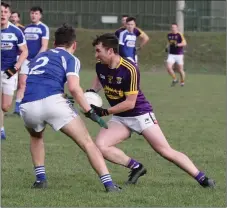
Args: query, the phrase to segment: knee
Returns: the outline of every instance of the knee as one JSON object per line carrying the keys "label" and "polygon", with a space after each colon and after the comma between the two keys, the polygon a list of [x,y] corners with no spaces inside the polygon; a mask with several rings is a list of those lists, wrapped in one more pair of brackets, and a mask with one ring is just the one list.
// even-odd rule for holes
{"label": "knee", "polygon": [[103,154],[105,154],[108,150],[108,146],[106,145],[101,141],[96,141],[95,143],[98,148],[101,152]]}
{"label": "knee", "polygon": [[159,150],[158,151],[159,154],[163,157],[169,160],[169,161],[173,161],[175,156],[175,153],[176,151],[170,147],[166,148],[162,148]]}
{"label": "knee", "polygon": [[11,102],[10,104],[8,103],[3,103],[2,106],[2,111],[4,112],[8,112],[11,106]]}

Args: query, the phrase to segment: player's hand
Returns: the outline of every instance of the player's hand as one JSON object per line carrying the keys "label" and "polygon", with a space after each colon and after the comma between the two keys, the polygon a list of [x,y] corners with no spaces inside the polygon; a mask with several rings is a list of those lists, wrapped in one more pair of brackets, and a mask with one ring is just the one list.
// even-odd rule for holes
{"label": "player's hand", "polygon": [[89,112],[84,113],[86,117],[90,118],[92,121],[96,122],[102,127],[108,129],[108,127],[104,120],[98,116],[94,110],[95,109],[92,109],[88,111]]}
{"label": "player's hand", "polygon": [[14,68],[10,68],[6,70],[5,71],[4,73],[8,76],[7,79],[9,79],[18,72],[17,68],[15,66]]}
{"label": "player's hand", "polygon": [[108,110],[106,109],[101,108],[103,107],[98,107],[92,104],[91,105],[91,106],[94,110],[98,116],[102,117],[103,116],[108,116],[109,114]]}
{"label": "player's hand", "polygon": [[96,93],[97,92],[93,89],[87,89],[86,92],[92,92]]}

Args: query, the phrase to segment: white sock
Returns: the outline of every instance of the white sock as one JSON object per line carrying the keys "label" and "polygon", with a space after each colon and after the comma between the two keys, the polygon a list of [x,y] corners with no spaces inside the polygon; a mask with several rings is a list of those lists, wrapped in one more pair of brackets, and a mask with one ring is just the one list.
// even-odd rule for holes
{"label": "white sock", "polygon": [[19,103],[23,100],[21,99],[16,99],[16,102]]}

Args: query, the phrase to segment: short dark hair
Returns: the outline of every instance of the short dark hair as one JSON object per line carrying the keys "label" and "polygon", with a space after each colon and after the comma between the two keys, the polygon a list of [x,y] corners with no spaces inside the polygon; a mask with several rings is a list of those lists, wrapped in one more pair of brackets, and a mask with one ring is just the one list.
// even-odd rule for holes
{"label": "short dark hair", "polygon": [[170,25],[174,25],[178,26],[179,25],[175,22],[174,22]]}
{"label": "short dark hair", "polygon": [[1,2],[1,6],[6,7],[4,8],[9,8],[9,11],[11,9],[10,4],[3,2]]}
{"label": "short dark hair", "polygon": [[112,48],[114,52],[114,53],[118,53],[119,49],[118,38],[114,35],[116,34],[110,33],[107,33],[103,34],[99,36],[97,36],[95,40],[94,39],[92,45],[95,46],[101,43],[102,43],[103,47],[107,49],[108,49]]}
{"label": "short dark hair", "polygon": [[75,29],[71,26],[65,23],[55,31],[55,44],[56,48],[58,46],[63,46],[67,48],[68,48],[72,45],[75,40],[76,42],[76,33]]}
{"label": "short dark hair", "polygon": [[122,15],[122,18],[127,17],[129,17],[129,15]]}
{"label": "short dark hair", "polygon": [[132,17],[128,17],[126,20],[126,22],[134,21],[136,24],[136,18]]}
{"label": "short dark hair", "polygon": [[37,6],[32,6],[34,7],[31,7],[30,11],[34,11],[32,12],[38,11],[42,14],[43,13],[43,9],[41,7]]}
{"label": "short dark hair", "polygon": [[20,19],[20,13],[17,11],[12,11],[11,14],[17,14]]}

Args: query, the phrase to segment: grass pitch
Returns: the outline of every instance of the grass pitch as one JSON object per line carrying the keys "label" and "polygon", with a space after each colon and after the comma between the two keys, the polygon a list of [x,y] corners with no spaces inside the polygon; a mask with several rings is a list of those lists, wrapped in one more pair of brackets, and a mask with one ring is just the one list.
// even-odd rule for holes
{"label": "grass pitch", "polygon": [[[22,120],[17,117],[7,117],[5,121],[7,140],[2,142],[2,207],[76,207],[91,206],[95,207],[154,206],[184,206],[199,207],[203,206],[218,207],[226,207],[225,197],[226,193],[225,162],[226,158],[225,137],[225,76],[219,75],[211,75],[189,74],[186,80],[186,85],[183,89],[179,85],[173,88],[169,87],[171,81],[167,74],[161,73],[151,73],[143,72],[141,77],[142,87],[148,100],[153,104],[154,110],[161,126],[170,144],[175,148],[187,154],[200,169],[204,171],[217,182],[217,187],[213,190],[201,188],[192,178],[175,166],[162,158],[154,152],[141,136],[134,134],[130,139],[119,145],[127,154],[140,161],[147,167],[149,173],[140,179],[138,185],[125,187],[124,182],[127,178],[128,172],[126,168],[108,163],[113,179],[123,188],[122,193],[107,194],[96,175],[90,166],[85,155],[72,141],[62,134],[54,132],[48,127],[45,135],[46,153],[46,169],[49,185],[48,190],[31,190],[30,187],[35,180],[29,149],[29,137],[23,126]],[[89,87],[94,71],[81,71],[81,82],[85,89]],[[100,128],[94,123],[84,118],[89,131],[94,138]]]}

